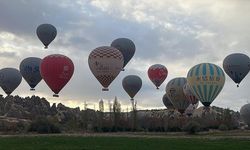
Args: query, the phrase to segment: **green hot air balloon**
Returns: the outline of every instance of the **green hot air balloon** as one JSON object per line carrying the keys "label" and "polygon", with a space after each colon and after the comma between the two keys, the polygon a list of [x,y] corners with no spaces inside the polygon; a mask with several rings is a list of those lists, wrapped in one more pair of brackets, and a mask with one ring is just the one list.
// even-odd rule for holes
{"label": "green hot air balloon", "polygon": [[127,38],[119,38],[115,40],[111,43],[111,46],[116,48],[117,49],[122,53],[124,60],[123,68],[124,68],[134,55],[136,49],[135,45],[132,40],[131,40]]}
{"label": "green hot air balloon", "polygon": [[23,77],[29,85],[32,88],[29,90],[36,90],[34,89],[37,84],[42,80],[42,78],[40,74],[40,65],[42,60],[41,58],[33,57],[27,57],[29,58],[25,58],[20,64],[19,68],[21,73]]}
{"label": "green hot air balloon", "polygon": [[196,65],[190,69],[187,75],[187,81],[191,89],[196,96],[199,100],[205,107],[209,107],[210,105],[218,95],[221,91],[224,85],[225,81],[225,75],[222,69],[218,66],[214,64],[208,63],[203,63]]}
{"label": "green hot air balloon", "polygon": [[182,77],[178,77],[180,78],[175,78],[169,81],[166,87],[166,92],[168,97],[176,109],[177,109],[182,115],[191,103],[190,102],[186,97],[183,91],[183,87],[186,83],[187,82],[186,78]]}
{"label": "green hot air balloon", "polygon": [[141,89],[142,85],[142,81],[140,77],[136,75],[129,75],[125,77],[122,81],[122,85],[124,89],[130,97],[132,101],[134,97],[138,92]]}
{"label": "green hot air balloon", "polygon": [[57,30],[56,29],[53,25],[49,24],[42,24],[38,26],[36,32],[37,35],[40,40],[44,45],[45,47],[43,48],[47,49],[49,44],[54,40],[57,34]]}
{"label": "green hot air balloon", "polygon": [[0,85],[6,94],[9,95],[18,87],[22,80],[22,76],[20,72],[18,72],[20,71],[14,68],[4,68],[0,70]]}
{"label": "green hot air balloon", "polygon": [[240,83],[248,73],[250,70],[250,59],[247,55],[239,53],[233,53],[235,54],[231,54],[226,57],[223,62],[223,66],[224,70],[227,74],[237,85],[238,88]]}

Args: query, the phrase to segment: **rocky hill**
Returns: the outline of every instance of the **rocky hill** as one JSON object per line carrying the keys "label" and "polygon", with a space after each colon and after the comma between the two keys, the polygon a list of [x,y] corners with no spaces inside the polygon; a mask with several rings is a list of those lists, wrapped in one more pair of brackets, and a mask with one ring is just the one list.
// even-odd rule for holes
{"label": "rocky hill", "polygon": [[[95,111],[90,109],[82,110],[78,107],[74,108],[70,108],[60,103],[56,105],[55,103],[51,105],[45,98],[41,98],[37,96],[27,97],[24,98],[17,96],[0,97],[0,132],[11,131],[26,131],[28,127],[34,123],[46,125],[51,124],[59,126],[64,131],[102,131],[111,131],[115,130],[124,131],[128,131],[132,130],[133,118],[133,112],[105,112]],[[137,111],[137,121],[136,128],[148,131],[169,131],[171,123],[174,129],[181,128],[191,119],[200,123],[205,128],[218,128],[222,124],[227,124],[228,127],[232,128],[237,128],[240,117],[239,113],[228,109],[224,109],[216,107],[212,107],[209,113],[204,114],[203,108],[201,107],[195,110],[192,118],[186,116],[183,122],[183,116],[182,116],[176,111],[164,109],[158,110],[141,110]],[[38,121],[39,118],[43,118],[42,123]]]}

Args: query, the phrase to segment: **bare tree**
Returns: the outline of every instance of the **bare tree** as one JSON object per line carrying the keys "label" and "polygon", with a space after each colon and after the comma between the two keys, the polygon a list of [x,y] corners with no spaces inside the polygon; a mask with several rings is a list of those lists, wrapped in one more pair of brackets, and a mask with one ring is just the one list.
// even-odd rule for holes
{"label": "bare tree", "polygon": [[99,110],[100,112],[104,112],[104,103],[102,99],[99,101]]}
{"label": "bare tree", "polygon": [[85,100],[84,103],[84,110],[87,110],[87,104]]}
{"label": "bare tree", "polygon": [[132,97],[131,101],[132,107],[132,129],[135,130],[137,129],[137,103]]}
{"label": "bare tree", "polygon": [[121,105],[118,101],[116,96],[115,99],[113,103],[113,115],[114,113],[113,117],[114,123],[113,121],[114,128],[116,131],[120,120],[121,112]]}
{"label": "bare tree", "polygon": [[104,103],[102,99],[99,101],[99,113],[97,110],[98,114],[98,130],[101,131],[103,127],[103,123],[104,113]]}

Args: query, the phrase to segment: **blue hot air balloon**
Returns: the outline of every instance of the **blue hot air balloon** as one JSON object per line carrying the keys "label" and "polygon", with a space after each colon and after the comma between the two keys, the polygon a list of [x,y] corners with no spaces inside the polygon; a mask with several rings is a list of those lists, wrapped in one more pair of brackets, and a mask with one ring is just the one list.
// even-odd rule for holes
{"label": "blue hot air balloon", "polygon": [[29,85],[32,88],[29,90],[36,90],[34,89],[37,84],[42,80],[42,78],[40,74],[40,66],[42,59],[35,57],[27,57],[29,58],[25,58],[20,64],[19,68],[21,73],[23,77]]}
{"label": "blue hot air balloon", "polygon": [[223,66],[224,70],[227,74],[237,85],[238,88],[240,83],[248,73],[250,70],[250,59],[247,55],[239,53],[233,53],[235,54],[231,54],[226,57],[223,62]]}

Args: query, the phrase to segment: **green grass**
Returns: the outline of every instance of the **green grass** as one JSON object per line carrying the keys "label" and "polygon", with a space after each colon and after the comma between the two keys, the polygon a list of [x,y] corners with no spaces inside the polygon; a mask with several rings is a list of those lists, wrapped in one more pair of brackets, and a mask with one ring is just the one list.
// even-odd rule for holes
{"label": "green grass", "polygon": [[193,138],[163,138],[131,137],[87,137],[65,136],[19,136],[17,137],[0,137],[0,150],[155,150],[153,149],[160,150],[220,150],[250,150],[250,139],[215,139]]}

